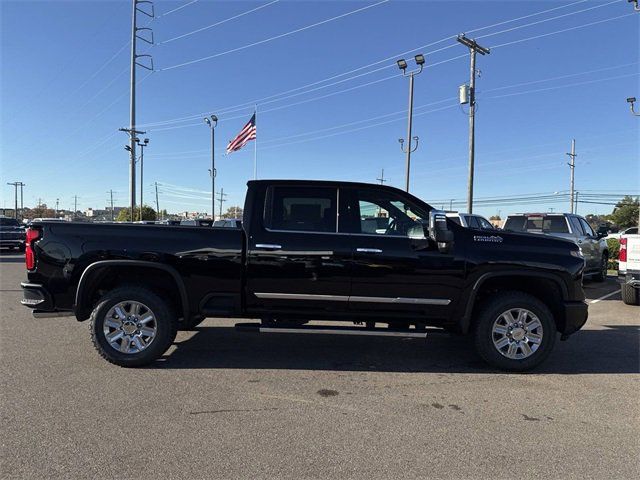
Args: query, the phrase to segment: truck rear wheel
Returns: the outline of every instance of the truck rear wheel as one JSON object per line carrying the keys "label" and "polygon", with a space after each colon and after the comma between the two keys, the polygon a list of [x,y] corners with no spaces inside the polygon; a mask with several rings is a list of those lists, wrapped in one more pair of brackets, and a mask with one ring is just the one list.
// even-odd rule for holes
{"label": "truck rear wheel", "polygon": [[475,323],[475,344],[477,352],[489,364],[500,369],[510,371],[528,371],[543,362],[553,349],[556,338],[556,327],[551,313],[545,304],[529,294],[514,291],[499,293],[488,300],[481,308]]}
{"label": "truck rear wheel", "polygon": [[629,305],[640,305],[640,289],[635,288],[632,286],[624,283],[621,287],[621,293],[622,299],[624,304]]}
{"label": "truck rear wheel", "polygon": [[109,362],[124,367],[137,367],[149,364],[161,356],[171,345],[176,336],[177,326],[177,319],[167,303],[149,289],[133,286],[123,286],[109,292],[103,296],[92,311],[90,322],[90,329],[92,341],[99,354]]}

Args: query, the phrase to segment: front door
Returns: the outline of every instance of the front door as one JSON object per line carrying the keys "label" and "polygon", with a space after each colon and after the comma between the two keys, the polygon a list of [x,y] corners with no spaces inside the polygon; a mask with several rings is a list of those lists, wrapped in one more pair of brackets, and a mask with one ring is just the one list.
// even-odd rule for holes
{"label": "front door", "polygon": [[264,214],[253,214],[247,249],[247,308],[249,312],[270,314],[312,316],[322,318],[323,314],[347,312],[350,281],[351,247],[349,235],[339,234],[337,230],[338,188],[328,186],[304,187],[285,183],[281,185],[270,185],[260,192],[256,204],[264,205]]}
{"label": "front door", "polygon": [[350,302],[350,309],[355,312],[387,317],[449,318],[463,288],[464,262],[460,255],[456,258],[455,245],[449,253],[441,253],[434,244],[426,241],[418,242],[408,236],[409,229],[428,220],[428,206],[414,198],[401,192],[363,187],[359,188],[340,189],[340,196],[350,220],[350,229],[352,233],[354,261],[352,271],[352,282]]}

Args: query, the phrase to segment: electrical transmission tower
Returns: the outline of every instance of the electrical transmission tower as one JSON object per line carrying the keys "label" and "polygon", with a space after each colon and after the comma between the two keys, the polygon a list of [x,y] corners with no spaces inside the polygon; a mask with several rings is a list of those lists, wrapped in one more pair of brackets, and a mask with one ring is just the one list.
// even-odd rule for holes
{"label": "electrical transmission tower", "polygon": [[[138,12],[154,19],[154,10],[153,3],[149,0],[132,0],[132,17],[130,75],[130,124],[129,128],[121,128],[120,131],[128,132],[130,141],[127,149],[130,155],[129,189],[130,191],[130,211],[131,221],[134,221],[136,198],[136,183],[135,179],[136,173],[135,169],[136,157],[136,136],[146,133],[137,131],[135,127],[136,121],[136,65],[151,71],[154,71],[153,59],[151,55],[147,54],[138,54],[137,49],[137,39],[152,45],[154,44],[153,30],[148,27],[138,27],[137,22],[137,16]],[[151,5],[151,9],[150,13],[139,7],[143,3]],[[148,65],[137,61],[142,57],[148,57],[150,64]],[[150,38],[146,38],[137,33],[142,31],[146,31],[150,33]]]}

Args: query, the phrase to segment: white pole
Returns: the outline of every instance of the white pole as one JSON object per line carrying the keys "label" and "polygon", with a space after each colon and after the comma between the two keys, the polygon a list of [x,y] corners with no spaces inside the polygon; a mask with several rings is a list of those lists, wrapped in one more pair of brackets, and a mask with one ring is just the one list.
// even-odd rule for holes
{"label": "white pole", "polygon": [[254,140],[254,180],[258,179],[257,178],[257,105],[258,104],[254,105],[255,124],[256,132],[256,137]]}

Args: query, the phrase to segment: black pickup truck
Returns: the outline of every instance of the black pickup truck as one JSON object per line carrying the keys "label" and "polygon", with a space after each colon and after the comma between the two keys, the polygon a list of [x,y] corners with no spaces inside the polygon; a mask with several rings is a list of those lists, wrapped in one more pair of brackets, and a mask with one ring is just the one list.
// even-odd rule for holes
{"label": "black pickup truck", "polygon": [[[588,318],[582,285],[584,259],[574,242],[525,233],[491,232],[462,227],[447,219],[445,214],[404,191],[390,187],[360,183],[281,180],[249,181],[242,229],[157,225],[34,223],[27,233],[26,259],[28,281],[23,284],[23,304],[33,309],[36,317],[74,315],[79,322],[90,319],[93,344],[104,359],[121,366],[143,366],[163,355],[175,338],[177,328],[190,329],[207,317],[260,318],[256,324],[239,324],[244,330],[422,336],[438,332],[472,334],[479,355],[500,370],[522,371],[535,367],[549,355],[559,334],[563,340],[581,328]],[[331,321],[331,325],[317,323],[309,321]]]}

